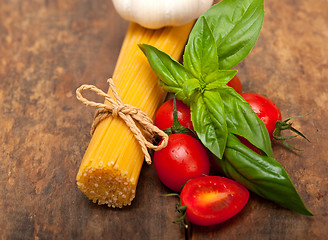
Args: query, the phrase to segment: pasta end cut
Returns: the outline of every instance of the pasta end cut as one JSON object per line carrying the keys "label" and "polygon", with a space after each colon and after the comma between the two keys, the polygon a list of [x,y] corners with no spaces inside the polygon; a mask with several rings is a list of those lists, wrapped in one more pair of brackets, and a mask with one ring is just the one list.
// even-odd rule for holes
{"label": "pasta end cut", "polygon": [[105,204],[109,207],[117,208],[121,208],[124,206],[131,205],[132,200],[135,198],[136,184],[133,179],[129,179],[126,173],[122,172],[118,169],[111,168],[105,169],[100,169],[88,168],[81,172],[77,177],[77,184],[79,189],[91,200],[95,203],[97,203],[100,205]]}

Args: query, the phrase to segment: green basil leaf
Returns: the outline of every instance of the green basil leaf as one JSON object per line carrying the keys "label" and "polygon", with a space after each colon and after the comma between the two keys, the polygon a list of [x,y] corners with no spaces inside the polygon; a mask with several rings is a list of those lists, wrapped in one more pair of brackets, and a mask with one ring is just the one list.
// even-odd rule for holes
{"label": "green basil leaf", "polygon": [[149,62],[151,67],[156,74],[160,78],[160,82],[164,89],[168,91],[176,94],[177,98],[183,101],[186,99],[183,92],[183,85],[186,80],[192,78],[192,75],[178,62],[166,53],[150,45],[146,44],[139,44],[139,48],[143,51]]}
{"label": "green basil leaf", "polygon": [[185,52],[183,58],[183,63],[185,67],[193,74],[195,78],[199,79],[209,73],[219,69],[218,62],[218,57],[216,51],[216,45],[215,40],[205,18],[203,16],[198,19],[198,25],[194,27],[189,37],[189,39],[185,49]]}
{"label": "green basil leaf", "polygon": [[256,114],[249,105],[235,90],[230,87],[226,85],[218,89],[219,94],[220,93],[224,107],[226,115],[226,119],[229,132],[243,137],[247,139],[251,143],[255,146],[260,149],[268,156],[273,156],[273,153],[271,145],[271,141],[267,130],[264,124],[260,118]]}
{"label": "green basil leaf", "polygon": [[271,157],[259,155],[241,143],[235,135],[229,134],[228,136],[226,150],[223,159],[215,159],[216,163],[226,175],[228,177],[232,178],[260,196],[266,199],[271,200],[288,209],[307,215],[313,215],[306,207],[297,191],[291,181],[287,173],[278,161]]}
{"label": "green basil leaf", "polygon": [[238,70],[218,70],[210,73],[205,77],[206,89],[214,89],[218,88],[218,87],[226,84],[236,75],[237,71]]}
{"label": "green basil leaf", "polygon": [[208,91],[204,91],[203,93],[201,92],[192,100],[190,104],[191,114],[191,119],[193,123],[194,128],[199,138],[204,145],[213,153],[218,157],[222,157],[225,149],[227,136],[228,132],[225,118],[224,107],[222,103],[220,95],[216,92]]}
{"label": "green basil leaf", "polygon": [[[264,16],[264,0],[223,0],[220,2],[212,6],[204,15],[215,38],[219,60],[219,65],[220,69],[230,69],[242,61],[249,53],[255,44],[259,36],[263,24]],[[197,24],[202,24],[197,21],[194,27],[198,28]]]}
{"label": "green basil leaf", "polygon": [[188,100],[189,101],[187,96],[185,95],[184,90],[180,87],[176,87],[168,85],[164,82],[159,79],[159,83],[164,90],[168,92],[174,93],[176,98],[186,103],[187,104],[188,104]]}
{"label": "green basil leaf", "polygon": [[194,78],[190,79],[189,79],[184,83],[183,88],[183,90],[185,95],[188,99],[187,104],[189,104],[189,99],[192,99],[195,95],[195,94],[199,93],[201,89],[200,88],[199,80]]}

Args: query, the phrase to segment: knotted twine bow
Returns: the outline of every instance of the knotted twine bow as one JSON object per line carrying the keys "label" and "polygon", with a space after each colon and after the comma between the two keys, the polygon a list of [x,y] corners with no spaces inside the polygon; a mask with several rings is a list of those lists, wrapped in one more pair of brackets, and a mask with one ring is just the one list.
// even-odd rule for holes
{"label": "knotted twine bow", "polygon": [[[123,103],[116,90],[113,80],[111,78],[106,81],[109,83],[109,89],[111,90],[116,101],[110,96],[101,90],[96,87],[92,85],[83,85],[79,87],[76,91],[76,96],[79,101],[88,106],[94,107],[98,108],[91,129],[91,136],[100,122],[111,115],[114,117],[120,117],[130,129],[139,143],[145,156],[145,161],[149,164],[151,164],[151,158],[147,148],[152,149],[156,151],[160,150],[167,146],[168,142],[168,135],[154,125],[152,119],[149,118],[147,114],[142,111],[138,108],[127,104],[123,104]],[[104,97],[110,104],[97,103],[89,100],[83,97],[81,92],[85,90],[90,90],[94,92],[98,95]],[[161,143],[157,146],[147,139],[136,124],[136,122],[140,124],[146,134],[151,136],[151,140],[157,133],[162,139]]]}

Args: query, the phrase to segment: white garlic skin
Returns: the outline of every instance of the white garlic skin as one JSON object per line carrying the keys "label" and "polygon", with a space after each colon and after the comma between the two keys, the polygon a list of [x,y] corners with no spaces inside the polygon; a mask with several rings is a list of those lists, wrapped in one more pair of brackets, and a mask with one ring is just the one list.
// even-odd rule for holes
{"label": "white garlic skin", "polygon": [[180,26],[188,23],[202,15],[205,11],[211,7],[213,3],[213,0],[113,0],[114,7],[121,17],[126,20],[131,22],[135,22],[146,28],[157,29],[166,26]]}

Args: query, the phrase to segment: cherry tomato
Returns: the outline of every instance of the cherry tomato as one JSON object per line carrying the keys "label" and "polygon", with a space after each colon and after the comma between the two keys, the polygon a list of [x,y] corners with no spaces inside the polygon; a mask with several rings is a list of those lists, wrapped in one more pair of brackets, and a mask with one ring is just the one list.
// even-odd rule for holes
{"label": "cherry tomato", "polygon": [[186,214],[186,218],[192,223],[205,226],[214,225],[222,222],[232,217],[242,210],[249,198],[249,193],[247,189],[236,181],[224,177],[216,176],[203,176],[187,182],[180,193],[181,203],[182,206],[187,206]]}
{"label": "cherry tomato", "polygon": [[261,155],[262,155],[262,152],[256,147],[252,144],[245,138],[238,136],[237,136],[241,143],[245,145],[252,150],[257,153]]}
{"label": "cherry tomato", "polygon": [[266,127],[269,133],[271,139],[273,139],[273,132],[275,129],[277,120],[281,120],[281,113],[277,106],[269,99],[259,94],[253,93],[241,93],[241,95],[249,104],[253,110],[261,120],[262,120]]}
{"label": "cherry tomato", "polygon": [[209,158],[206,150],[204,146],[197,140],[193,137],[189,135],[180,133],[169,135],[169,139],[168,144],[164,149],[154,152],[154,166],[157,174],[162,183],[169,188],[177,192],[181,192],[181,187],[189,180],[196,177],[202,176],[203,174],[208,175],[210,168]]}
{"label": "cherry tomato", "polygon": [[[162,130],[166,129],[171,127],[173,123],[173,99],[170,99],[161,105],[156,114],[154,122],[157,127]],[[176,99],[177,114],[179,123],[183,126],[192,130],[193,130],[193,126],[191,120],[190,110],[188,106],[181,101]]]}
{"label": "cherry tomato", "polygon": [[242,94],[242,86],[241,82],[237,76],[236,75],[226,84],[229,86],[233,88],[234,88],[235,91],[240,94],[241,92]]}

